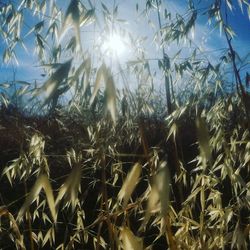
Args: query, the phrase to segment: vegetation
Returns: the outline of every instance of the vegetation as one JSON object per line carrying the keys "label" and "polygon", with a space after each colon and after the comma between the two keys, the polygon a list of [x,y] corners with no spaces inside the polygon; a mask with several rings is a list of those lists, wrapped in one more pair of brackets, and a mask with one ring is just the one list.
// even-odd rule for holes
{"label": "vegetation", "polygon": [[[2,175],[0,189],[0,249],[204,249],[250,249],[250,123],[248,82],[249,57],[241,58],[233,47],[234,33],[228,21],[228,15],[235,7],[230,0],[210,0],[205,7],[199,8],[198,4],[189,1],[184,15],[172,15],[159,0],[141,1],[134,6],[139,15],[149,19],[156,29],[153,40],[162,48],[158,58],[147,58],[147,53],[140,45],[143,39],[136,37],[124,28],[124,20],[119,19],[118,5],[99,2],[70,0],[67,6],[57,6],[55,1],[38,0],[4,1],[0,3],[0,34],[5,42],[1,45],[4,63],[19,62],[19,51],[27,46],[34,47],[39,64],[43,70],[43,80],[31,82],[15,79],[9,82],[2,82],[0,86],[1,109],[0,114],[0,163]],[[219,27],[227,43],[227,47],[218,58],[210,60],[194,43],[191,36],[200,15],[204,15],[211,21],[211,27]],[[114,33],[122,34],[133,46],[134,59],[120,64],[117,53],[104,51],[98,37],[110,36]],[[129,73],[136,87],[131,88],[125,83],[122,88],[117,84]],[[89,26],[93,32],[93,46],[87,46],[83,40]],[[167,43],[178,47],[174,56],[167,55]],[[237,7],[250,10],[250,4],[245,0],[238,0]],[[164,94],[160,93],[161,86],[155,87],[161,73],[164,84]],[[190,45],[187,51],[183,48],[183,41]],[[154,72],[156,63],[159,68]],[[230,83],[230,77],[236,79]]]}

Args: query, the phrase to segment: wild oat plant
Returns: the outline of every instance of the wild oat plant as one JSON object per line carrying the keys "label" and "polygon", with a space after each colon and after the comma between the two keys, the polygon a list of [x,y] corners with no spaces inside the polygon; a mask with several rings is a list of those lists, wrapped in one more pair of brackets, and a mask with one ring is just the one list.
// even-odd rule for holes
{"label": "wild oat plant", "polygon": [[[120,19],[116,1],[84,1],[72,0],[61,6],[55,1],[24,0],[20,1],[3,1],[0,5],[0,34],[4,41],[1,47],[4,62],[10,65],[17,62],[21,48],[26,50],[26,38],[31,37],[27,45],[34,49],[37,61],[42,71],[42,80],[26,81],[16,79],[13,71],[14,79],[0,84],[0,159],[1,173],[0,196],[0,249],[128,249],[250,249],[250,151],[249,74],[243,70],[249,68],[249,58],[238,55],[233,46],[234,33],[230,26],[227,16],[237,4],[231,1],[214,0],[206,7],[199,8],[199,4],[191,1],[187,4],[185,14],[172,16],[161,0],[150,0],[134,3],[138,16],[154,27],[152,39],[161,50],[156,53],[159,58],[147,58],[147,49],[142,46],[143,38],[137,37],[126,29],[125,20]],[[219,27],[226,40],[226,46],[216,60],[203,53],[190,36],[194,30],[197,19],[201,15],[206,16],[213,27]],[[103,51],[99,40],[116,32],[122,34],[133,46],[134,59],[123,63],[117,59],[118,51],[110,53]],[[94,44],[88,47],[84,42],[90,28],[94,35],[89,35]],[[168,55],[166,47],[172,44],[179,49],[172,55]],[[239,0],[236,8],[250,8],[248,1]],[[129,81],[135,86],[130,88]],[[189,44],[188,50],[183,49]]]}

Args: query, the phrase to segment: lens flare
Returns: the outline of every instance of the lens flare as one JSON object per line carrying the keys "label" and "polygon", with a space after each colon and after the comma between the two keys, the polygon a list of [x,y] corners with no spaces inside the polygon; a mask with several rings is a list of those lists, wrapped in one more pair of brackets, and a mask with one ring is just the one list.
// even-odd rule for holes
{"label": "lens flare", "polygon": [[124,53],[125,49],[125,45],[123,41],[122,37],[116,34],[112,34],[114,35],[109,36],[107,40],[105,41],[103,45],[103,49],[105,53],[117,56],[121,56]]}

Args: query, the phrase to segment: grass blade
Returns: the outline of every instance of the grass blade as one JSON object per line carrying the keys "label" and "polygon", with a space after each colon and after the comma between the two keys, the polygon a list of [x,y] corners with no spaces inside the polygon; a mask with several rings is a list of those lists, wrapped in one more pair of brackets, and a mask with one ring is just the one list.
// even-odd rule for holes
{"label": "grass blade", "polygon": [[122,204],[123,208],[125,208],[126,207],[131,196],[138,182],[139,178],[141,174],[142,168],[141,164],[137,163],[133,166],[133,168],[132,169],[127,176],[119,193],[118,194],[118,199]]}

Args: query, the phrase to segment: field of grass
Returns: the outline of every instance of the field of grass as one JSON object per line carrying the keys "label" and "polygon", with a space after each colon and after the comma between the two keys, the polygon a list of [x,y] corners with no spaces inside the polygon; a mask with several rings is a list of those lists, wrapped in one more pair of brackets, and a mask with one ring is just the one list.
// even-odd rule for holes
{"label": "field of grass", "polygon": [[128,107],[124,115],[120,114],[115,125],[108,117],[102,117],[97,111],[59,109],[49,116],[25,116],[17,111],[10,113],[3,109],[1,113],[0,155],[2,172],[1,183],[1,232],[0,245],[2,249],[98,249],[165,249],[169,247],[173,249],[249,249],[249,184],[250,145],[248,123],[238,97],[229,96],[219,99],[211,106],[201,110],[200,107],[204,100],[177,108],[170,116],[162,118],[145,113],[135,114]]}
{"label": "field of grass", "polygon": [[[244,0],[237,1],[237,8],[233,8],[231,0],[211,0],[206,7],[198,5],[206,1],[188,1],[184,15],[169,12],[167,1],[153,0],[139,1],[134,7],[138,18],[145,21],[144,29],[153,28],[147,40],[141,33],[134,34],[125,27],[128,20],[119,19],[117,1],[89,1],[72,0],[63,5],[61,1],[23,0],[25,1],[0,1],[0,36],[3,40],[0,45],[0,52],[6,69],[0,71],[7,75],[7,69],[13,69],[13,78],[0,83],[0,249],[51,249],[60,250],[83,249],[140,250],[144,249],[201,250],[231,249],[246,250],[250,249],[250,133],[249,54],[241,56],[234,49],[234,33],[229,24],[231,11],[242,9],[243,17],[247,17],[243,10],[250,12],[250,4]],[[192,35],[197,24],[203,27],[199,18],[205,18],[209,21],[211,29],[220,29],[226,48],[216,48],[217,54],[212,56],[198,45]],[[37,72],[33,80],[16,79],[16,73],[26,73],[25,65],[30,63]],[[124,62],[125,58],[117,58],[126,42],[133,54],[131,60]],[[24,51],[35,50],[31,59],[21,57]],[[106,47],[110,50],[107,54],[102,47]],[[19,58],[21,67],[17,67]]]}

